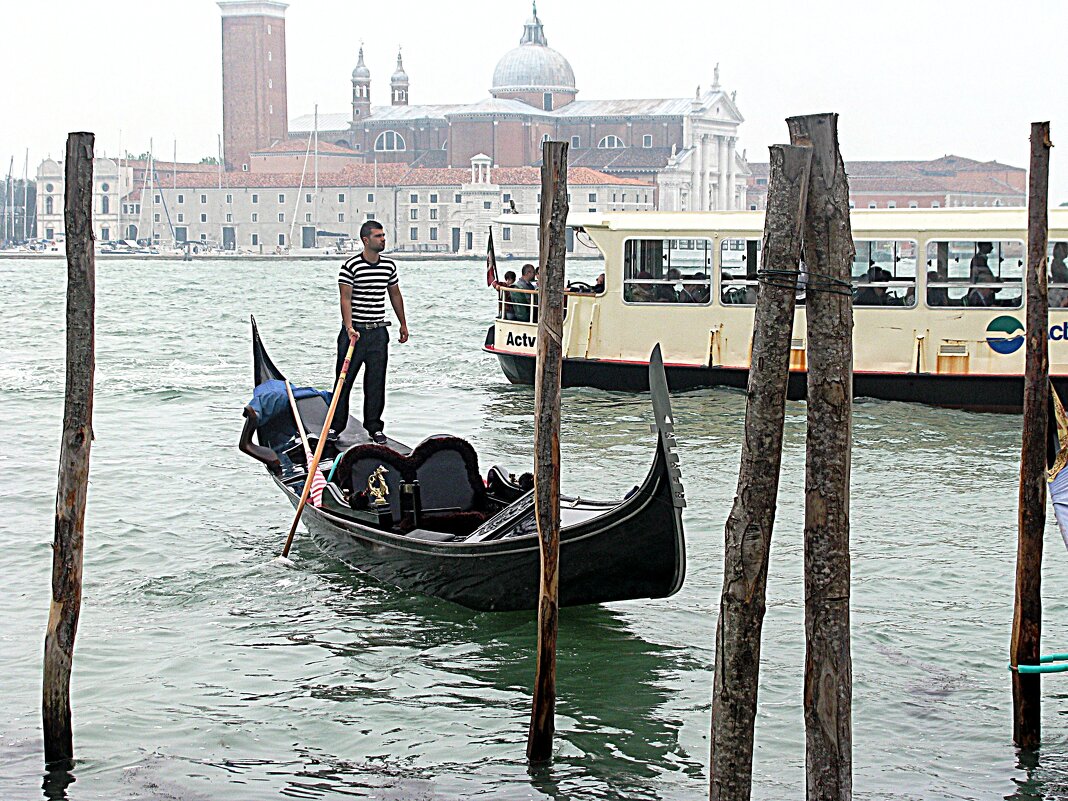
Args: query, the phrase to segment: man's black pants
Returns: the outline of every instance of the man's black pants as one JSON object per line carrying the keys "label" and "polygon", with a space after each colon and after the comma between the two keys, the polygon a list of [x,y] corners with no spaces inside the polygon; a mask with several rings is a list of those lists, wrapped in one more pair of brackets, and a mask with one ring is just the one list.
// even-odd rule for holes
{"label": "man's black pants", "polygon": [[[385,393],[389,338],[388,329],[384,326],[366,330],[355,326],[359,334],[344,385],[341,391],[332,426],[339,434],[346,428],[349,412],[349,396],[358,372],[362,366],[364,370],[363,387],[363,424],[369,435],[383,431],[384,425],[382,418],[385,404]],[[340,374],[349,344],[349,336],[346,328],[341,328],[338,339],[335,381]]]}

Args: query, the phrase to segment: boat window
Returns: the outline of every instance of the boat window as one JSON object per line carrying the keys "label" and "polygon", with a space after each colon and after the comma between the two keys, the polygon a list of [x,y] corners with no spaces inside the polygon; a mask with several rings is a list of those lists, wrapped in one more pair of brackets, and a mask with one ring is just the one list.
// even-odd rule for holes
{"label": "boat window", "polygon": [[624,249],[624,301],[628,303],[672,303],[705,304],[710,303],[712,242],[707,239],[634,239],[626,241]]}
{"label": "boat window", "polygon": [[1048,290],[1049,294],[1049,307],[1054,308],[1063,308],[1068,307],[1068,241],[1056,241],[1050,243],[1048,260],[1049,268]]}
{"label": "boat window", "polygon": [[878,306],[911,307],[916,306],[916,281],[917,243],[912,240],[854,240],[855,255],[852,266],[854,306]]}
{"label": "boat window", "polygon": [[737,305],[755,305],[757,294],[757,271],[760,265],[762,242],[758,239],[724,239],[720,246],[721,299],[724,304]]}
{"label": "boat window", "polygon": [[927,290],[927,305],[934,307],[1000,307],[1017,308],[1022,305],[1022,279],[1026,255],[1024,243],[1018,240],[999,241],[970,240],[966,241],[928,241],[926,249]]}

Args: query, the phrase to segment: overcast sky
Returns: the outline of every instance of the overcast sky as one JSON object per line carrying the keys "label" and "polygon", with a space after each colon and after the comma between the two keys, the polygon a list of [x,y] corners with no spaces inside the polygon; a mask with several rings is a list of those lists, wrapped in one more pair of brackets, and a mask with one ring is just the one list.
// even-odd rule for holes
{"label": "overcast sky", "polygon": [[[841,146],[846,159],[925,159],[951,154],[1027,167],[1030,122],[1050,119],[1055,147],[1052,153],[1051,202],[1068,202],[1068,3],[1063,0],[884,0],[880,2],[675,0],[671,2],[538,0],[549,44],[567,57],[574,68],[580,99],[687,97],[711,83],[717,61],[724,89],[737,91],[737,103],[746,120],[739,131],[750,160],[766,161],[767,145],[787,140],[785,116],[827,111],[839,112]],[[141,153],[153,137],[157,158],[170,159],[176,139],[180,161],[216,154],[216,135],[221,132],[220,21],[218,5],[208,0],[102,0],[79,3],[5,0],[0,11],[0,63],[8,88],[0,131],[0,170],[5,174],[12,155],[18,176],[28,147],[31,176],[42,157],[61,157],[68,130],[95,131],[99,150],[117,155],[121,130],[123,148]],[[393,0],[291,0],[287,15],[289,115],[349,111],[352,71],[361,39],[372,76],[372,101],[388,103],[388,81],[401,45],[413,103],[463,103],[486,97],[496,60],[517,44],[531,6],[524,0]]]}

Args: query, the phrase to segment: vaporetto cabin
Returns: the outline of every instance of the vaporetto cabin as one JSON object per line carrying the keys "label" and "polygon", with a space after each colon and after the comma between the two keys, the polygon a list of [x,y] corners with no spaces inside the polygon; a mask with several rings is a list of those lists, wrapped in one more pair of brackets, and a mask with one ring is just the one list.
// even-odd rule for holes
{"label": "vaporetto cabin", "polygon": [[[854,315],[854,395],[1005,412],[1019,408],[1022,397],[1026,208],[857,210],[850,213],[856,253],[852,267]],[[604,290],[582,287],[568,293],[564,329],[564,385],[645,390],[645,362],[653,344],[661,344],[672,390],[718,385],[746,387],[764,222],[763,212],[575,214],[568,218],[569,227],[585,233],[604,255]],[[515,383],[533,383],[537,309],[535,293],[502,289],[497,318],[487,334],[485,350],[496,355],[508,379]],[[1068,208],[1049,211],[1050,373],[1063,395],[1068,387]],[[806,361],[805,297],[808,273],[801,263],[791,358],[790,397],[804,397]],[[538,225],[536,217],[511,216],[511,224]]]}

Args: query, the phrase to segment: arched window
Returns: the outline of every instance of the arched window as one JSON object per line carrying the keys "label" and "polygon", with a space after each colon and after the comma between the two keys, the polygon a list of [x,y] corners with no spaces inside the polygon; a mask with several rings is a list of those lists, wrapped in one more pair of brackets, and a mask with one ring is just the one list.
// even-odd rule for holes
{"label": "arched window", "polygon": [[101,214],[108,214],[110,205],[108,195],[101,196]]}
{"label": "arched window", "polygon": [[45,197],[45,213],[50,215],[54,213],[54,206],[52,197]]}
{"label": "arched window", "polygon": [[405,141],[401,135],[394,131],[385,131],[376,138],[374,148],[377,151],[402,151],[406,149]]}
{"label": "arched window", "polygon": [[600,140],[598,144],[598,148],[603,149],[615,149],[624,148],[625,146],[622,140],[618,137],[614,135],[607,135]]}

